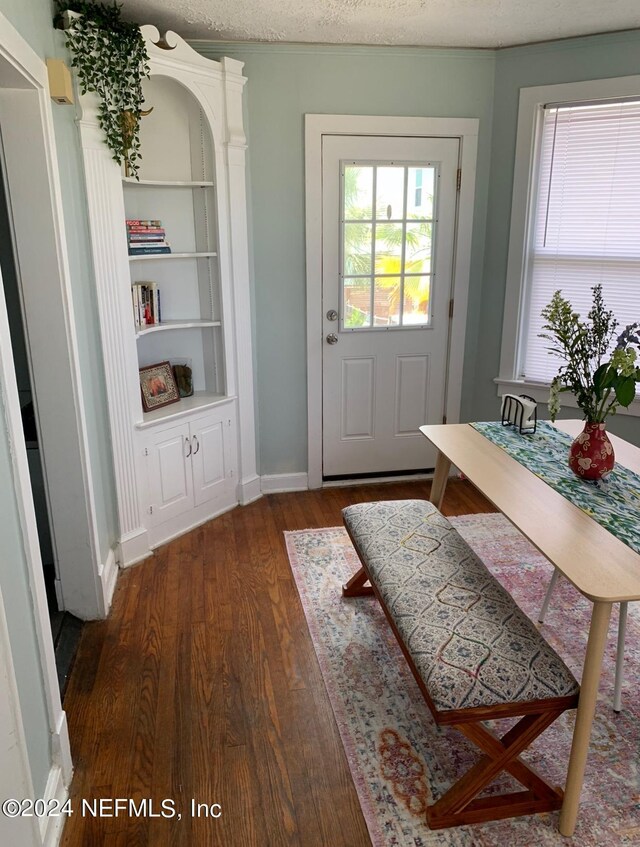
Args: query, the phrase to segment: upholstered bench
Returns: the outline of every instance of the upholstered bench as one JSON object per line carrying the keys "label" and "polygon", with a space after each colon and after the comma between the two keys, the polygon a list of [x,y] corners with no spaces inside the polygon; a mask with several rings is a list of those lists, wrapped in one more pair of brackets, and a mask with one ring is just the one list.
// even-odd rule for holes
{"label": "upholstered bench", "polygon": [[[562,789],[550,785],[518,755],[564,711],[578,706],[579,685],[565,664],[460,535],[430,502],[417,500],[357,504],[343,510],[344,522],[363,566],[342,589],[346,598],[374,593],[380,603],[437,724],[452,724],[484,751],[478,762],[427,810],[427,824],[433,829],[559,809],[563,799]],[[504,770],[524,786],[522,791],[476,797]],[[520,720],[501,737],[480,722],[518,716]]]}

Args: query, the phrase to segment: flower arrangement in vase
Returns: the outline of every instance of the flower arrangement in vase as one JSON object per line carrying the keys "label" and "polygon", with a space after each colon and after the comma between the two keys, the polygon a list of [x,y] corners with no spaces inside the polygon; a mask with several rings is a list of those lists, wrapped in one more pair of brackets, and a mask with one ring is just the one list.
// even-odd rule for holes
{"label": "flower arrangement in vase", "polygon": [[560,409],[560,392],[571,391],[584,415],[585,425],[583,432],[576,438],[570,449],[569,466],[580,477],[592,480],[601,479],[610,473],[614,466],[615,459],[612,445],[606,433],[606,419],[620,407],[628,407],[635,397],[637,383],[640,379],[636,348],[640,349],[640,323],[636,322],[627,326],[614,342],[619,324],[614,315],[604,304],[601,284],[593,287],[592,305],[585,322],[560,291],[556,291],[551,301],[541,312],[546,322],[540,336],[551,342],[549,352],[564,361],[551,384],[549,406],[550,418],[554,422]]}

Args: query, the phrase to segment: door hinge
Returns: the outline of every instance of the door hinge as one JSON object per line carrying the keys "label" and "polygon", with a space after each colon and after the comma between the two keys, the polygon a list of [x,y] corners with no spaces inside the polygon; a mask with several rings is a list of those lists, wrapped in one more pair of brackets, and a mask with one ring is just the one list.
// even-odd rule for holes
{"label": "door hinge", "polygon": [[149,452],[148,448],[145,447],[144,450],[144,456],[147,457],[149,456]]}
{"label": "door hinge", "polygon": [[442,422],[444,424],[448,423],[447,422],[447,416],[445,415],[443,415]]}
{"label": "door hinge", "polygon": [[456,190],[459,191],[461,187],[462,172],[462,168],[458,168],[457,172],[456,183]]}
{"label": "door hinge", "polygon": [[153,513],[153,505],[149,506],[148,511],[149,515],[152,515]]}
{"label": "door hinge", "polygon": [[454,310],[454,299],[450,299],[449,306],[449,316],[450,320],[453,316]]}

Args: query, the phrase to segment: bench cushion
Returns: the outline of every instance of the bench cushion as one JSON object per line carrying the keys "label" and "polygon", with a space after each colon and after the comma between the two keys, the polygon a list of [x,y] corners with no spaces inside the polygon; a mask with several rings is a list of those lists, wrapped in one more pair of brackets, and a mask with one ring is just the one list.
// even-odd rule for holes
{"label": "bench cushion", "polygon": [[574,695],[580,690],[574,676],[505,589],[499,584],[479,558],[440,512],[429,501],[407,500],[357,504],[343,510],[344,521],[369,574],[398,630],[438,712],[548,699]]}

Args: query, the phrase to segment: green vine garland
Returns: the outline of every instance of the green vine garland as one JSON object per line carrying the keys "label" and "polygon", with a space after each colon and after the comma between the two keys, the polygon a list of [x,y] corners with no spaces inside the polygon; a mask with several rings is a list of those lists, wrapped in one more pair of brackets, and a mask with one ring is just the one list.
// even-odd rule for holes
{"label": "green vine garland", "polygon": [[149,77],[149,58],[138,25],[121,19],[121,5],[113,4],[56,0],[56,24],[60,21],[65,11],[78,12],[80,17],[70,16],[70,26],[65,30],[66,44],[72,55],[71,64],[77,71],[82,93],[95,92],[99,99],[98,119],[114,159],[121,165],[124,161],[126,174],[137,177],[140,155],[139,127],[143,103],[142,80]]}

